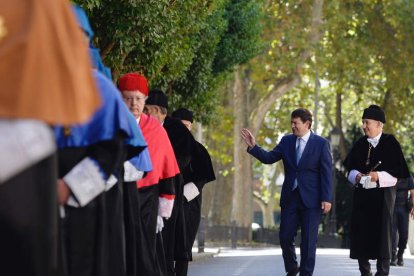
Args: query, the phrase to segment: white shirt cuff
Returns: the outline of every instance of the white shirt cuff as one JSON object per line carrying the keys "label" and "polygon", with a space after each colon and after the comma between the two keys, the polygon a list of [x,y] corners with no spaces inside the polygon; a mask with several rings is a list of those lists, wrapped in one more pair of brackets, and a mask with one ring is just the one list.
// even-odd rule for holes
{"label": "white shirt cuff", "polygon": [[356,181],[356,177],[360,172],[356,170],[351,170],[348,175],[348,181],[354,185],[357,184]]}
{"label": "white shirt cuff", "polygon": [[377,171],[379,182],[379,184],[380,188],[391,187],[395,186],[397,182],[397,178],[394,177],[387,172],[385,171]]}

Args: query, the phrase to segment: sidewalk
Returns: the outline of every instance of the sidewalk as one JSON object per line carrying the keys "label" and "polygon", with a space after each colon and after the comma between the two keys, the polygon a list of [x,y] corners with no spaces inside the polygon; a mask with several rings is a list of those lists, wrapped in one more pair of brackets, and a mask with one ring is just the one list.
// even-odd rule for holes
{"label": "sidewalk", "polygon": [[202,260],[213,257],[217,256],[221,251],[221,248],[219,247],[206,247],[204,248],[204,252],[200,253],[198,253],[198,247],[193,247],[192,249],[192,253],[193,261],[197,261]]}
{"label": "sidewalk", "polygon": [[[286,274],[283,262],[281,247],[240,247],[233,249],[230,247],[214,247],[210,244],[205,253],[201,253],[202,258],[198,259],[189,266],[189,275],[198,276],[224,275],[243,276],[265,276],[284,275]],[[357,260],[350,259],[349,254],[349,249],[322,248],[318,248],[314,275],[319,276],[351,276],[360,275]],[[414,266],[414,256],[407,252],[404,255],[405,262],[404,266],[391,266],[389,276],[413,276]],[[370,261],[372,271],[376,273],[376,261]],[[296,251],[299,257],[299,247]],[[212,257],[216,252],[216,257]]]}

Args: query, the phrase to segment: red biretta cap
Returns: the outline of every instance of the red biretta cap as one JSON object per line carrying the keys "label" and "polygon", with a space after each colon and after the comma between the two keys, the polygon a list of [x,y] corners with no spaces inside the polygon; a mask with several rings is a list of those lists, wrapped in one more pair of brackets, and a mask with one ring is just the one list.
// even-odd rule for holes
{"label": "red biretta cap", "polygon": [[124,91],[135,91],[137,90],[142,93],[148,96],[148,85],[147,81],[145,77],[137,73],[127,73],[120,77],[118,86],[119,90]]}

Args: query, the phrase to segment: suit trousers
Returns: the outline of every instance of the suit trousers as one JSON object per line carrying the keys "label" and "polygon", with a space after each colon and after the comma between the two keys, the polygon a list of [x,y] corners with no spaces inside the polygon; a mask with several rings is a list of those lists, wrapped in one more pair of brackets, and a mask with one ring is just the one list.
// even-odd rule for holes
{"label": "suit trousers", "polygon": [[321,209],[319,206],[316,208],[308,208],[304,205],[299,192],[296,188],[292,193],[290,200],[281,210],[281,220],[279,238],[286,272],[294,271],[298,266],[294,243],[297,232],[300,226],[301,233],[300,256],[301,254],[300,267],[300,276],[307,276],[313,274],[315,263],[317,242],[318,228],[321,218]]}
{"label": "suit trousers", "polygon": [[[376,276],[387,276],[389,275],[390,263],[390,259],[378,259],[376,265],[377,271],[375,275]],[[365,276],[372,275],[371,272],[371,266],[368,259],[360,258],[362,259],[358,259],[359,269],[361,273],[361,276]]]}
{"label": "suit trousers", "polygon": [[[393,219],[392,238],[392,256],[397,256],[397,246],[398,248],[398,256],[402,256],[406,247],[408,239],[409,217],[409,211],[407,211],[406,205],[399,205],[395,204]],[[397,239],[399,240],[397,244]],[[397,237],[398,234],[398,238]]]}

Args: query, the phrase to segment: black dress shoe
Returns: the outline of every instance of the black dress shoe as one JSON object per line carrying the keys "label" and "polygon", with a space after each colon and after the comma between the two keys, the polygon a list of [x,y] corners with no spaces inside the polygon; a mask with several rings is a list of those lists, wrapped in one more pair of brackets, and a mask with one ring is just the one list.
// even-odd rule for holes
{"label": "black dress shoe", "polygon": [[397,263],[398,266],[404,266],[403,256],[401,255],[402,256],[398,256]]}
{"label": "black dress shoe", "polygon": [[390,262],[390,266],[396,266],[397,265],[397,261],[396,257],[393,257]]}
{"label": "black dress shoe", "polygon": [[296,269],[287,273],[286,276],[296,276],[300,271],[300,267],[297,267]]}

